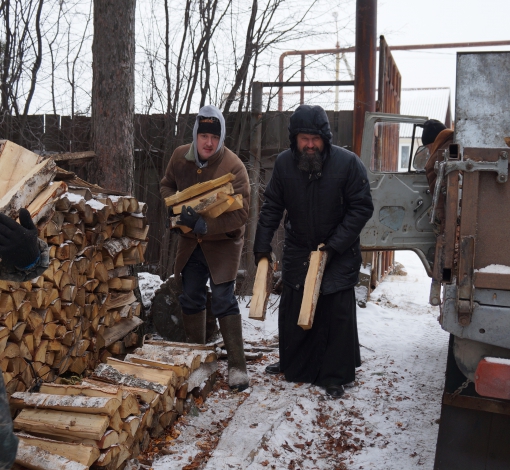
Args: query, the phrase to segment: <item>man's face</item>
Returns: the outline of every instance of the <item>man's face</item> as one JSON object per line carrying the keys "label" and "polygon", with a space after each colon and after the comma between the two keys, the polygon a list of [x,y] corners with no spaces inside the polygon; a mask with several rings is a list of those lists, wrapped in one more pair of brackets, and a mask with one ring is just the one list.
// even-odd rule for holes
{"label": "man's face", "polygon": [[202,160],[208,160],[211,156],[215,154],[218,147],[220,137],[216,135],[208,133],[201,133],[197,135],[197,150],[198,154]]}
{"label": "man's face", "polygon": [[297,146],[300,153],[310,155],[314,155],[323,151],[324,147],[324,143],[321,137],[315,134],[311,134],[299,133],[297,136]]}

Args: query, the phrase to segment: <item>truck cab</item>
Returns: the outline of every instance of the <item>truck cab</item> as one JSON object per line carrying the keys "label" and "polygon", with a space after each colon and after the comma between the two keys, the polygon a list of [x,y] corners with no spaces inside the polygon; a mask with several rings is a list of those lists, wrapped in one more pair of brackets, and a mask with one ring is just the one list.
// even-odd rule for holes
{"label": "truck cab", "polygon": [[[426,121],[427,117],[372,113],[366,114],[361,156],[368,173],[375,211],[361,234],[362,249],[367,251],[392,250],[412,250],[419,256],[431,280],[430,303],[440,308],[439,322],[442,328],[451,334],[435,464],[435,469],[484,469],[509,468],[510,448],[501,436],[510,433],[510,250],[508,240],[510,232],[510,186],[508,182],[508,159],[510,152],[510,52],[458,53],[454,135],[453,142],[444,152],[436,165],[437,180],[432,192],[424,169],[426,153],[416,138],[418,127]],[[411,128],[413,137],[408,167],[402,171],[389,171],[383,162],[395,157],[396,145],[401,135],[408,135]],[[437,223],[438,206],[444,207]]]}

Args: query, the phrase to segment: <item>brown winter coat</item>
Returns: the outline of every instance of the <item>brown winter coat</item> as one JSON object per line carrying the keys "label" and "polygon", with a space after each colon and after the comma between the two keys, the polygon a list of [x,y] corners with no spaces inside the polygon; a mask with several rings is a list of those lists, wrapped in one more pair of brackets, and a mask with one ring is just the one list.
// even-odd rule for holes
{"label": "brown winter coat", "polygon": [[[430,157],[425,166],[426,175],[431,194],[434,195],[437,176],[435,169],[435,163],[443,161],[443,154],[449,147],[449,145],[453,143],[453,137],[454,131],[451,129],[443,129],[437,136],[435,140],[431,145],[430,150]],[[445,201],[443,196],[440,192],[440,194],[436,208],[435,217],[435,224],[440,225],[444,220],[444,207]]]}
{"label": "brown winter coat", "polygon": [[196,245],[200,243],[203,252],[207,261],[213,282],[219,284],[235,280],[237,275],[244,239],[245,226],[248,216],[250,189],[248,174],[242,161],[231,151],[224,146],[208,160],[208,165],[201,169],[192,161],[185,158],[190,149],[191,143],[177,148],[172,155],[161,183],[160,189],[161,195],[165,198],[196,184],[218,178],[229,173],[235,174],[233,183],[234,193],[243,195],[243,208],[223,214],[216,218],[204,217],[207,225],[207,234],[198,236],[191,232],[180,235],[174,269],[175,276],[180,275]]}
{"label": "brown winter coat", "polygon": [[449,145],[453,142],[453,137],[454,131],[451,129],[443,129],[437,136],[430,149],[430,157],[425,166],[427,180],[428,182],[431,193],[433,195],[437,176],[434,166],[437,161],[442,161],[444,151],[448,149]]}

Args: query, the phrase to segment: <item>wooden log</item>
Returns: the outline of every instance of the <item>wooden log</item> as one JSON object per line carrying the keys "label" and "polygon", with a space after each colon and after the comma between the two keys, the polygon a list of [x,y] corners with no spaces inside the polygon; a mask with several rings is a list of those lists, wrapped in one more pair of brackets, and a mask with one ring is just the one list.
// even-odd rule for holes
{"label": "wooden log", "polygon": [[130,437],[135,437],[136,433],[139,428],[141,421],[139,416],[130,416],[123,420],[123,422],[122,429],[127,432]]}
{"label": "wooden log", "polygon": [[[202,194],[194,198],[176,205],[171,208],[175,216],[180,214],[183,206],[191,206],[196,212],[205,214],[210,210],[228,200],[228,196],[234,193],[231,182]],[[234,201],[232,198],[227,205],[228,208]]]}
{"label": "wooden log", "polygon": [[166,198],[165,199],[165,203],[167,207],[176,205],[212,190],[228,183],[234,180],[235,176],[230,173],[219,178],[205,182],[196,184],[186,189]]}
{"label": "wooden log", "polygon": [[234,198],[234,202],[227,208],[225,212],[229,212],[243,208],[243,198],[242,194],[233,194],[235,195],[230,196]]}
{"label": "wooden log", "polygon": [[[320,290],[321,283],[327,260],[327,252],[318,250],[311,253],[309,267],[305,281],[304,290],[300,313],[298,320],[298,325],[307,330],[312,328],[315,312]],[[318,248],[323,247],[322,243]]]}
{"label": "wooden log", "polygon": [[79,463],[88,467],[94,463],[100,455],[100,451],[94,446],[74,443],[67,443],[40,437],[37,437],[22,433],[16,433],[20,441],[27,445],[35,446],[36,447]]}
{"label": "wooden log", "polygon": [[42,384],[40,390],[41,393],[56,395],[66,395],[70,396],[81,395],[88,397],[99,397],[115,399],[122,402],[123,393],[121,388],[117,386],[102,384],[100,386],[92,384],[84,385],[48,384]]}
{"label": "wooden log", "polygon": [[175,373],[171,370],[159,369],[141,364],[129,363],[113,358],[107,358],[107,364],[113,367],[123,374],[129,374],[141,379],[151,382],[159,383],[166,387],[175,387],[177,382]]}
{"label": "wooden log", "polygon": [[262,258],[258,264],[253,290],[253,294],[250,305],[249,318],[264,321],[265,319],[267,304],[272,288],[273,272],[272,265],[267,258]]}
{"label": "wooden log", "polygon": [[127,391],[123,391],[123,396],[122,400],[121,405],[118,411],[121,418],[124,419],[131,415],[140,415],[140,409],[135,395]]}
{"label": "wooden log", "polygon": [[55,257],[60,260],[72,260],[76,255],[78,251],[76,246],[75,244],[71,242],[67,242],[67,243],[61,245],[56,248],[56,250]]}
{"label": "wooden log", "polygon": [[[94,372],[94,376],[109,382],[130,387],[143,388],[153,391],[161,395],[166,392],[167,386],[161,384],[162,379],[159,376],[158,381],[153,382],[143,379],[137,377],[132,374],[127,373],[122,373],[110,364],[99,364]],[[166,382],[171,382],[169,378],[163,380]]]}
{"label": "wooden log", "polygon": [[46,187],[56,174],[56,165],[51,159],[45,160],[35,154],[9,141],[2,146],[0,158],[0,212],[14,218],[18,215],[19,209],[26,207],[32,202],[42,189]]}
{"label": "wooden log", "polygon": [[118,411],[112,415],[109,423],[109,427],[114,430],[118,432],[122,432],[122,421],[120,417],[120,412],[119,414]]}
{"label": "wooden log", "polygon": [[104,338],[106,348],[116,341],[120,339],[143,323],[141,319],[137,317],[134,317],[130,319],[123,319],[113,326],[109,328],[107,328],[103,336]]}
{"label": "wooden log", "polygon": [[60,455],[41,448],[41,447],[28,444],[20,439],[16,456],[16,463],[28,469],[43,470],[87,470],[90,466],[69,459]]}
{"label": "wooden log", "polygon": [[125,226],[125,230],[124,232],[125,236],[136,239],[141,240],[146,240],[148,235],[149,227],[147,224],[144,228],[128,227]]}
{"label": "wooden log", "polygon": [[131,291],[138,287],[138,278],[135,276],[129,276],[121,278],[120,279],[121,283],[121,287],[120,290],[125,291]]}
{"label": "wooden log", "polygon": [[12,358],[19,357],[20,355],[20,348],[18,344],[16,343],[7,342],[5,347],[3,351],[0,355],[0,361],[4,359],[5,358],[11,359]]}
{"label": "wooden log", "polygon": [[0,314],[3,314],[11,311],[15,309],[14,301],[13,300],[11,294],[6,292],[1,292],[0,295]]}
{"label": "wooden log", "polygon": [[117,459],[120,452],[120,446],[112,446],[103,451],[98,459],[95,463],[95,466],[103,468],[113,462],[116,469]]}
{"label": "wooden log", "polygon": [[[8,329],[10,332],[14,328],[18,321],[18,314],[16,310],[12,310],[5,313],[1,313],[0,316],[0,325],[2,325]],[[12,299],[11,297],[11,301],[12,303]]]}
{"label": "wooden log", "polygon": [[65,182],[61,181],[57,181],[49,184],[46,188],[42,190],[27,208],[35,224],[39,221],[48,216],[53,209],[54,201],[67,191],[67,186]]}
{"label": "wooden log", "polygon": [[123,264],[126,265],[132,265],[139,264],[143,262],[143,258],[141,257],[140,252],[138,248],[138,246],[134,246],[122,252],[123,260]]}
{"label": "wooden log", "polygon": [[[141,401],[148,404],[159,400],[160,394],[153,390],[144,388],[125,385],[121,385],[120,387],[124,393],[130,393],[134,395]],[[87,386],[92,385],[98,387],[105,387],[114,386],[110,383],[112,382],[106,383],[99,378],[97,379],[91,378],[86,378],[82,383],[83,386]],[[107,381],[109,380],[105,379]]]}
{"label": "wooden log", "polygon": [[187,366],[183,365],[178,365],[171,363],[160,361],[148,359],[144,357],[139,356],[135,354],[128,354],[125,358],[125,362],[131,362],[135,364],[140,364],[162,369],[172,370],[176,375],[177,378],[183,377],[188,378],[191,372]]}
{"label": "wooden log", "polygon": [[46,435],[68,436],[68,435],[87,439],[100,440],[107,428],[109,423],[109,417],[104,415],[100,415],[49,410],[27,409],[22,410],[14,421],[14,428]]}
{"label": "wooden log", "polygon": [[120,406],[120,401],[114,398],[100,397],[94,397],[59,395],[54,395],[43,393],[16,393],[11,396],[10,404],[17,408],[29,408],[47,409],[92,414],[105,414],[111,417],[117,411]]}

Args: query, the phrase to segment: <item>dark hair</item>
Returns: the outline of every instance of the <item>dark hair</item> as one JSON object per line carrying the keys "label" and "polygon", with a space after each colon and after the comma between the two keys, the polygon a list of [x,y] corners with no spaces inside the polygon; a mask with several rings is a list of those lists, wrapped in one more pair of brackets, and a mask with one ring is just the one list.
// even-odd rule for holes
{"label": "dark hair", "polygon": [[423,127],[422,140],[422,145],[426,145],[430,144],[434,142],[437,136],[442,130],[446,129],[446,127],[443,123],[438,120],[434,119],[430,119],[425,122],[421,127]]}

